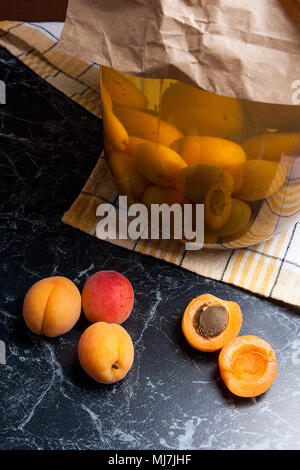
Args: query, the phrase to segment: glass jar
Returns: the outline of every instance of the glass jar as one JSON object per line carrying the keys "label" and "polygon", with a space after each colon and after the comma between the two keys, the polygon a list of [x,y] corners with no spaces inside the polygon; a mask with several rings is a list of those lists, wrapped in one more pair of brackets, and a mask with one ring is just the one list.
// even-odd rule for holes
{"label": "glass jar", "polygon": [[205,247],[244,247],[264,241],[289,228],[300,216],[300,106],[280,105],[245,101],[213,94],[178,81],[166,79],[149,79],[130,76],[101,66],[101,93],[103,109],[104,148],[109,170],[119,194],[128,196],[128,203],[143,202],[148,208],[153,204],[204,204],[205,236]]}

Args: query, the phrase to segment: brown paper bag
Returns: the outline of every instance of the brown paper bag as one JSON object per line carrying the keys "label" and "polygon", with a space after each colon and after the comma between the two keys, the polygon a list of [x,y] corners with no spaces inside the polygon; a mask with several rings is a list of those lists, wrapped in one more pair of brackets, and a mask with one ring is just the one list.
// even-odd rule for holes
{"label": "brown paper bag", "polygon": [[[293,94],[300,78],[300,36],[299,29],[290,19],[279,0],[191,0],[69,0],[67,18],[60,42],[60,48],[66,53],[109,66],[120,71],[144,77],[178,79],[211,92],[223,95],[271,103],[294,104]],[[289,7],[297,0],[281,0]]]}

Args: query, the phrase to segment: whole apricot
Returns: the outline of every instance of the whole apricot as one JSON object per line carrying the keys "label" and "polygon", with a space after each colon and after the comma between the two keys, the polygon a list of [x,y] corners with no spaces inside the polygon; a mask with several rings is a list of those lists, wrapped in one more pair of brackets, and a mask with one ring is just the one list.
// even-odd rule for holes
{"label": "whole apricot", "polygon": [[246,162],[239,164],[243,167],[244,175],[243,181],[240,190],[234,195],[239,199],[246,201],[256,201],[264,199],[271,196],[273,194],[283,185],[286,179],[286,170],[283,164],[274,161],[262,160],[247,160]]}
{"label": "whole apricot", "polygon": [[246,140],[242,144],[247,156],[247,160],[262,159],[272,161],[280,162],[283,156],[293,156],[298,157],[300,150],[300,133],[271,133],[269,134],[264,134],[255,136]]}
{"label": "whole apricot", "polygon": [[183,134],[175,127],[171,124],[163,120],[157,115],[148,112],[130,108],[125,106],[114,105],[113,109],[115,114],[123,125],[130,136],[138,137],[147,141],[159,143],[168,147],[173,142],[183,137]]}
{"label": "whole apricot", "polygon": [[147,100],[145,96],[135,85],[131,80],[124,75],[108,67],[103,66],[101,67],[102,75],[102,88],[103,84],[108,93],[113,103],[132,108],[138,109],[142,109],[146,108],[147,104]]}
{"label": "whole apricot", "polygon": [[172,84],[164,91],[161,101],[160,112],[161,118],[168,122],[171,122],[182,132],[187,135],[222,137],[229,137],[237,133],[242,129],[243,121],[243,112],[238,99],[218,95],[199,89],[181,82],[177,82]]}
{"label": "whole apricot", "polygon": [[146,142],[137,146],[134,151],[132,157],[138,171],[147,179],[156,185],[166,187],[172,187],[172,184],[175,177],[180,170],[187,167],[186,163],[178,153],[164,145],[151,142]]}
{"label": "whole apricot", "polygon": [[108,158],[109,165],[114,181],[119,193],[128,196],[129,203],[131,203],[142,200],[143,195],[150,184],[151,183],[138,172],[134,163],[130,156],[123,152],[111,151]]}
{"label": "whole apricot", "polygon": [[103,102],[103,119],[105,139],[107,140],[113,149],[117,151],[121,151],[125,149],[129,141],[129,137],[127,132],[123,125],[116,116],[111,108]]}
{"label": "whole apricot", "polygon": [[83,310],[88,320],[92,323],[101,321],[120,324],[124,322],[128,317],[132,310],[134,302],[134,292],[131,284],[127,278],[121,274],[115,271],[101,271],[96,273],[88,279],[84,286],[82,293],[82,300]]}
{"label": "whole apricot", "polygon": [[64,277],[58,276],[41,279],[30,288],[25,297],[23,307],[23,315],[26,324],[31,331],[39,335],[44,335],[50,337],[55,337],[63,334],[71,330],[78,320],[81,312],[81,296],[79,291],[75,284],[70,280]]}
{"label": "whole apricot", "polygon": [[78,347],[78,354],[80,363],[85,372],[95,380],[100,383],[111,384],[123,379],[132,366],[134,358],[134,347],[130,336],[123,327],[117,324],[102,322],[96,322],[85,330],[80,339]]}

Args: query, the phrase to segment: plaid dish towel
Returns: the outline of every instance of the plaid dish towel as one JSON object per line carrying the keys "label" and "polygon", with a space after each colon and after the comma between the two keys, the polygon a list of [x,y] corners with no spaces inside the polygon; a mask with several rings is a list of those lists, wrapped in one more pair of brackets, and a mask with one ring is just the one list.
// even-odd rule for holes
{"label": "plaid dish towel", "polygon": [[[281,187],[290,203],[282,212],[278,195],[271,198],[263,206],[260,213],[265,222],[264,235],[280,231],[280,222],[284,216],[297,223],[287,232],[277,235],[271,240],[245,248],[239,248],[237,243],[227,244],[226,250],[204,250],[197,252],[185,252],[183,244],[174,241],[124,240],[109,240],[114,244],[167,261],[204,276],[242,287],[252,292],[300,306],[300,223],[296,222],[300,209],[298,181],[293,180],[293,174],[300,175],[296,168],[300,163],[300,159],[296,159],[288,163],[288,184]],[[0,45],[6,48],[46,81],[100,118],[101,112],[99,90],[99,68],[94,64],[87,63],[79,59],[65,55],[58,50],[57,43],[62,28],[62,24],[50,23],[39,24],[4,21],[0,23]],[[99,220],[96,216],[96,209],[101,202],[116,203],[117,195],[107,172],[103,156],[100,156],[99,160],[83,189],[68,211],[62,217],[63,222],[91,234],[96,235],[96,226]],[[256,239],[261,233],[256,233],[254,225],[251,235],[247,234],[240,242],[255,243]]]}

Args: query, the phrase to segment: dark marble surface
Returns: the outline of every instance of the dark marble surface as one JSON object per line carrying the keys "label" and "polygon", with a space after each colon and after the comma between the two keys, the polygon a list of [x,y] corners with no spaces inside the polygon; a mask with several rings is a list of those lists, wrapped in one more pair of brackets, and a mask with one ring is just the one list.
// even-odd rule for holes
{"label": "dark marble surface", "polygon": [[[0,254],[1,258],[0,339],[7,345],[7,365],[0,365],[0,449],[7,449],[248,449],[300,449],[300,322],[299,310],[264,299],[224,284],[203,278],[172,265],[110,245],[62,224],[60,219],[77,195],[95,164],[100,151],[100,121],[42,81],[33,73],[4,50],[0,50],[0,78],[7,83],[7,105],[0,105],[0,143],[1,175]],[[40,278],[60,274],[72,278],[80,289],[89,275],[101,269],[115,269],[128,276],[134,286],[136,297],[134,311],[124,325],[133,338],[136,354],[134,366],[126,378],[118,384],[107,386],[96,384],[80,369],[75,348],[79,338],[87,323],[83,317],[71,332],[57,339],[42,338],[30,333],[22,320],[22,302],[27,289]],[[255,399],[238,399],[228,391],[220,378],[217,365],[218,353],[204,354],[190,348],[181,334],[180,321],[184,308],[192,298],[205,292],[236,301],[241,305],[244,315],[242,334],[257,334],[269,341],[275,348],[279,365],[278,376],[272,388],[265,394]]]}

